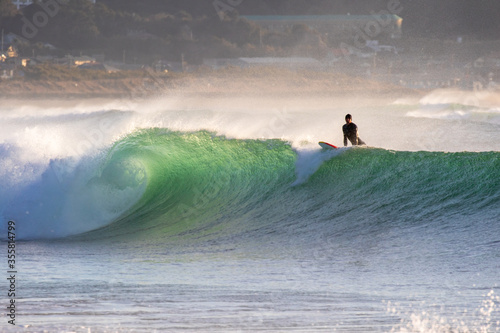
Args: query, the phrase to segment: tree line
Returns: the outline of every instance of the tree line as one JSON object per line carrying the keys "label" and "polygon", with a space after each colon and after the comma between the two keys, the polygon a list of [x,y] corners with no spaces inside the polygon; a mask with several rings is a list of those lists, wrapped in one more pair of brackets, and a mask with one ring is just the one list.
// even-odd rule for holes
{"label": "tree line", "polygon": [[[219,0],[215,1],[195,0],[99,0],[94,4],[87,0],[42,0],[42,4],[35,4],[18,11],[10,0],[0,0],[0,29],[27,37],[27,24],[32,24],[37,32],[29,35],[29,45],[20,45],[21,51],[27,55],[58,52],[62,55],[69,53],[104,54],[107,59],[124,60],[128,62],[149,63],[159,59],[184,60],[193,63],[200,63],[203,58],[218,57],[295,55],[321,57],[340,41],[333,36],[325,37],[303,25],[295,26],[284,32],[274,32],[264,30],[239,15],[286,15],[349,14],[372,14],[386,8],[389,2],[398,0],[335,1],[327,0]],[[496,38],[500,30],[498,0],[482,0],[473,4],[467,0],[401,0],[404,33],[432,37],[447,37],[462,34],[478,35],[482,38]],[[45,15],[46,22],[40,22],[41,15],[50,3],[61,3],[54,15]],[[49,50],[41,43],[48,43],[56,47],[57,51]]]}
{"label": "tree line", "polygon": [[[28,39],[30,43],[17,46],[26,55],[50,53],[64,55],[69,53],[104,54],[107,59],[123,60],[127,62],[148,63],[163,59],[178,61],[182,59],[190,63],[201,63],[203,58],[220,57],[298,55],[323,56],[326,48],[318,33],[304,26],[298,26],[282,33],[276,33],[263,30],[257,25],[239,16],[237,10],[227,10],[222,17],[210,1],[205,11],[197,7],[184,6],[182,1],[145,1],[99,2],[95,5],[87,0],[72,0],[55,8],[47,9],[50,0],[24,8],[21,12],[16,10],[10,0],[0,0],[0,27],[6,31],[15,33]],[[47,44],[55,46],[57,51],[45,48]],[[40,23],[40,18],[45,18],[45,22]]]}

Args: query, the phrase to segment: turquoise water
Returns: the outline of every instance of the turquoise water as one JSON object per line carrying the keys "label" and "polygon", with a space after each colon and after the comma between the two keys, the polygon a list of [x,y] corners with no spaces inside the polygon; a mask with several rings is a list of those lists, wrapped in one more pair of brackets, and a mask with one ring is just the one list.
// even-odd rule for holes
{"label": "turquoise water", "polygon": [[[278,112],[233,112],[226,110],[170,110],[166,107],[144,111],[132,105],[108,110],[101,103],[60,108],[5,108],[2,113],[7,130],[1,135],[2,191],[0,195],[4,235],[8,220],[16,221],[17,308],[16,327],[8,324],[4,311],[3,331],[42,332],[116,332],[187,331],[232,332],[255,331],[278,332],[500,332],[498,273],[500,269],[500,161],[497,113],[493,108],[463,107],[458,119],[455,105],[378,105],[354,108],[364,140],[375,146],[321,150],[316,138],[303,135],[317,126],[323,140],[340,142],[338,136],[327,137],[330,128],[309,122],[312,114],[325,115],[325,109]],[[469,142],[455,143],[454,136],[483,138],[474,150],[460,149]],[[248,118],[263,126],[248,129]],[[377,131],[385,124],[395,132]],[[334,111],[342,119],[344,107]]]}

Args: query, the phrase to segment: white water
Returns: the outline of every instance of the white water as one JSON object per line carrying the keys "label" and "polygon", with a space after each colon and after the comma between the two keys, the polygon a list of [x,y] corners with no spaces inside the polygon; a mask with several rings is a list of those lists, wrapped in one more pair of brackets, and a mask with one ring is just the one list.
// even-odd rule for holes
{"label": "white water", "polygon": [[[345,113],[351,113],[359,129],[361,138],[370,146],[394,150],[425,151],[498,151],[500,147],[500,93],[477,92],[435,91],[419,100],[369,100],[363,101],[328,99],[253,99],[247,98],[213,99],[179,98],[172,94],[144,100],[30,101],[3,101],[0,107],[0,215],[3,220],[22,217],[27,220],[37,219],[36,228],[24,233],[24,237],[56,237],[68,235],[70,231],[61,226],[65,220],[71,219],[78,228],[72,227],[72,232],[85,232],[107,224],[131,207],[140,197],[144,187],[121,189],[104,188],[97,182],[90,186],[85,186],[90,180],[99,176],[99,167],[113,143],[136,130],[143,128],[160,127],[181,131],[209,130],[233,138],[278,138],[290,142],[298,153],[296,185],[304,182],[321,164],[327,156],[317,154],[319,150],[318,141],[327,141],[339,146],[343,146],[342,127]],[[107,193],[106,200],[96,193]]]}

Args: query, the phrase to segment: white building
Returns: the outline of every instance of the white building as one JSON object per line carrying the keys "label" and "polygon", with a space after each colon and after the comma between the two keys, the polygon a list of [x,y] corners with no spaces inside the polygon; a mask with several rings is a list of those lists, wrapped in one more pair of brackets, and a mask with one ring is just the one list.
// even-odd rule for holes
{"label": "white building", "polygon": [[16,5],[17,9],[19,10],[19,9],[32,4],[34,2],[31,0],[12,0],[13,4]]}
{"label": "white building", "polygon": [[226,58],[204,59],[203,64],[213,69],[218,69],[230,66],[234,66],[243,68],[258,67],[274,67],[294,69],[321,69],[322,65],[321,62],[313,58],[295,57],[241,57],[239,58]]}
{"label": "white building", "polygon": [[[36,0],[12,0],[13,4],[16,5],[16,6],[18,10],[29,5],[33,4]],[[96,0],[90,0],[91,2],[95,4],[96,2]]]}
{"label": "white building", "polygon": [[302,24],[323,34],[342,35],[366,35],[372,39],[376,37],[370,34],[380,35],[383,34],[396,38],[400,38],[402,34],[402,18],[398,16],[387,13],[387,15],[383,14],[365,15],[309,15],[287,16],[275,15],[253,16],[241,16],[271,31],[285,31],[292,28],[296,25]]}

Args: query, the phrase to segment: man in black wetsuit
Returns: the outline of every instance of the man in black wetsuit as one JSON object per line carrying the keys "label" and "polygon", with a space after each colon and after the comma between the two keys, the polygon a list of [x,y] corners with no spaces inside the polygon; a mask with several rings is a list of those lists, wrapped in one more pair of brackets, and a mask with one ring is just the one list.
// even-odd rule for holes
{"label": "man in black wetsuit", "polygon": [[352,122],[352,117],[349,113],[345,117],[346,123],[342,128],[344,136],[344,146],[347,146],[347,142],[348,138],[349,140],[353,146],[356,145],[365,145],[365,142],[364,142],[359,138],[357,125]]}

